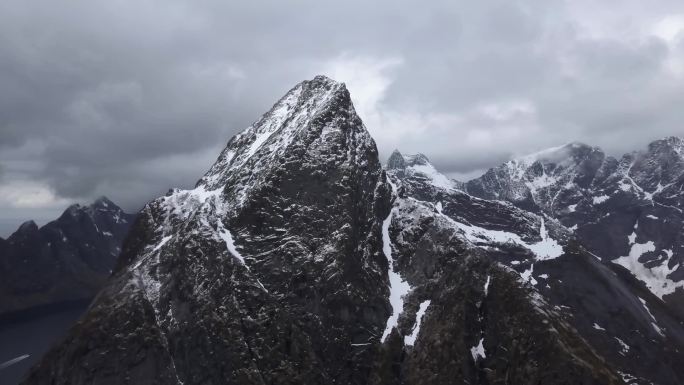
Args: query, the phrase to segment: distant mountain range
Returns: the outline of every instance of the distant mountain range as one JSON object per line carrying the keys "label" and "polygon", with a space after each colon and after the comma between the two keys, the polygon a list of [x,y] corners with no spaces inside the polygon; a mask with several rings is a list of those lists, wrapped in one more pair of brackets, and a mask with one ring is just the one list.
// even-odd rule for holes
{"label": "distant mountain range", "polygon": [[32,221],[25,222],[7,239],[0,238],[0,315],[68,301],[91,299],[105,283],[115,264],[121,249],[122,242],[134,220],[135,215],[126,213],[107,198],[102,197],[89,206],[73,205],[66,209],[60,217],[40,228]]}
{"label": "distant mountain range", "polygon": [[605,261],[610,261],[625,268],[654,295],[663,300],[684,317],[684,269],[680,268],[684,262],[684,152],[684,140],[675,136],[649,143],[645,151],[636,151],[625,155],[619,160],[606,155],[598,148],[579,143],[574,143],[551,149],[510,161],[490,170],[481,177],[464,184],[464,191],[481,198],[509,201],[518,207],[554,218],[573,232],[575,237],[593,253]]}
{"label": "distant mountain range", "polygon": [[617,161],[598,149],[580,144],[567,145],[511,161],[470,182],[457,182],[438,172],[425,156],[394,152],[383,169],[374,142],[354,108],[345,85],[321,76],[296,85],[254,124],[233,138],[193,190],[173,190],[146,205],[132,227],[111,277],[84,316],[29,374],[23,384],[372,384],[376,385],[433,384],[683,384],[684,376],[684,319],[681,314],[682,216],[683,161],[681,139],[669,138],[652,143],[647,151],[630,154]]}

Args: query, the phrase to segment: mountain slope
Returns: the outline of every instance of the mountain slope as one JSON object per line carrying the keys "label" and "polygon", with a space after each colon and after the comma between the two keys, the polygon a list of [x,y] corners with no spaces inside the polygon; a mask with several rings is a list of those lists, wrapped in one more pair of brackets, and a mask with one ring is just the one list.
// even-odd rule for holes
{"label": "mountain slope", "polygon": [[[548,317],[544,322],[553,326],[565,340],[563,346],[572,346],[573,337],[586,342],[591,350],[625,379],[635,377],[628,383],[644,383],[675,384],[681,382],[684,374],[678,363],[684,360],[684,328],[680,318],[655,296],[642,288],[628,275],[619,274],[614,264],[601,262],[577,242],[575,235],[556,221],[546,216],[524,211],[505,201],[482,200],[460,191],[455,191],[406,173],[396,160],[388,163],[388,172],[400,191],[394,206],[398,208],[393,243],[398,250],[397,265],[420,294],[424,285],[435,295],[435,274],[448,263],[447,275],[460,270],[459,275],[437,285],[440,291],[465,277],[481,277],[469,289],[483,287],[479,300],[477,295],[466,296],[484,302],[487,316],[481,315],[485,325],[481,332],[484,351],[498,353],[502,346],[509,351],[499,334],[487,328],[502,317],[530,316],[529,311],[518,311],[526,302],[510,298],[514,285],[495,285],[501,274],[492,274],[497,270],[514,273],[530,290],[529,295],[537,310]],[[446,253],[456,248],[444,246],[443,242],[454,242],[454,238],[460,239],[467,253],[478,255],[493,266],[487,271],[462,271],[467,263],[458,264],[456,269]],[[522,324],[507,319],[507,332],[522,335],[530,332],[536,342],[545,339],[533,328],[539,321],[529,321]],[[478,361],[490,380],[502,367],[497,364],[499,357],[487,355],[485,359]],[[504,304],[489,304],[490,296],[508,295]],[[549,362],[551,358],[541,358],[537,368]],[[553,372],[558,374],[562,365],[553,363]],[[517,302],[515,307],[507,307],[507,302]],[[543,350],[548,355],[550,346]]]}
{"label": "mountain slope", "polygon": [[26,222],[6,240],[0,242],[0,314],[24,310],[37,306],[53,304],[60,302],[92,298],[104,284],[115,264],[124,238],[135,216],[126,213],[105,197],[96,200],[91,206],[72,205],[57,219],[40,228],[32,221]]}
{"label": "mountain slope", "polygon": [[[387,310],[380,239],[383,181],[375,145],[354,110],[346,87],[322,76],[296,86],[256,123],[230,141],[216,163],[199,182],[195,190],[173,192],[146,205],[127,242],[118,271],[85,318],[77,326],[62,346],[50,353],[29,378],[28,383],[39,383],[53,377],[57,383],[185,383],[354,383],[362,382],[370,369],[369,353],[359,347],[381,331]],[[71,362],[86,362],[80,369],[72,369]],[[78,348],[86,344],[92,347],[87,353]]]}
{"label": "mountain slope", "polygon": [[[254,124],[230,140],[216,162],[192,190],[174,190],[146,205],[131,231],[113,276],[87,313],[29,375],[24,384],[351,384],[601,384],[650,383],[676,384],[683,376],[672,362],[681,361],[680,329],[668,309],[642,304],[627,284],[573,241],[573,233],[556,220],[527,211],[506,202],[479,199],[458,190],[464,187],[438,173],[424,156],[405,157],[396,151],[386,172],[380,165],[375,144],[355,112],[345,85],[320,76],[295,86]],[[597,288],[575,277],[593,274],[608,292],[589,304],[578,300]],[[616,319],[625,324],[598,336],[589,321],[608,325]],[[635,344],[623,360],[618,339]],[[610,302],[624,311],[617,314],[600,310]],[[564,281],[579,294],[566,293]],[[665,337],[675,342],[663,346]]]}
{"label": "mountain slope", "polygon": [[511,161],[490,170],[481,177],[466,183],[465,191],[478,197],[506,200],[520,207],[550,215],[574,231],[579,240],[603,260],[612,261],[626,269],[655,295],[671,305],[676,310],[684,306],[684,271],[680,267],[684,261],[684,139],[670,137],[650,143],[647,149],[624,155],[620,160],[607,156],[599,149],[580,144],[572,144]]}

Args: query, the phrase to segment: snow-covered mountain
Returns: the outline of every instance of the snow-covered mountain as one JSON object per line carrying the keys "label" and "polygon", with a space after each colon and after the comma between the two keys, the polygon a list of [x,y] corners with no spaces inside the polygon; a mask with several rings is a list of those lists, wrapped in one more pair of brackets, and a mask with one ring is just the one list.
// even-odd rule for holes
{"label": "snow-covered mountain", "polygon": [[[434,276],[440,265],[453,264],[446,254],[462,248],[458,256],[459,265],[470,254],[479,256],[493,264],[487,272],[465,271],[462,275],[479,277],[479,282],[471,285],[486,287],[483,299],[487,313],[478,315],[482,345],[467,333],[462,339],[472,341],[474,352],[493,352],[495,359],[488,355],[479,361],[482,372],[492,376],[493,363],[512,351],[494,326],[502,314],[498,304],[488,303],[503,290],[510,296],[511,286],[496,286],[497,276],[491,272],[499,269],[512,273],[527,291],[520,297],[533,304],[537,312],[549,318],[539,321],[556,329],[569,328],[573,333],[560,333],[561,337],[579,337],[627,383],[650,384],[679,384],[684,374],[677,363],[683,361],[684,325],[677,309],[664,303],[613,263],[601,260],[583,246],[575,233],[556,219],[540,210],[528,211],[503,200],[485,200],[405,172],[402,163],[397,161],[400,154],[396,152],[388,166],[388,174],[398,191],[390,234],[395,234],[392,244],[397,248],[399,274],[406,277],[413,290],[409,290],[408,302],[414,294],[434,299]],[[441,288],[463,279],[452,276]],[[463,243],[460,247],[442,245],[446,241]],[[507,308],[507,318],[518,314],[513,308]],[[554,362],[552,372],[559,373],[559,366]],[[540,365],[549,364],[550,358],[543,358]],[[429,287],[430,295],[425,296],[423,286]],[[477,301],[478,296],[468,294],[469,299]],[[567,171],[569,161],[561,158]],[[515,326],[510,333],[522,333]],[[527,383],[525,378],[511,383]],[[541,383],[560,383],[553,380],[546,380]],[[535,342],[544,338],[534,334]],[[557,153],[559,148],[544,154]],[[529,324],[524,331],[531,333]],[[559,343],[569,345],[560,338]],[[561,184],[573,178],[567,177]],[[483,383],[479,377],[475,383]]]}
{"label": "snow-covered mountain", "polygon": [[103,196],[88,206],[72,205],[57,219],[40,228],[32,221],[25,222],[6,240],[0,238],[0,314],[24,310],[37,306],[49,305],[67,301],[91,299],[104,284],[114,265],[121,249],[121,245],[135,216],[127,213]]}
{"label": "snow-covered mountain", "polygon": [[684,139],[669,137],[649,144],[647,149],[624,155],[620,160],[607,156],[598,148],[575,143],[541,152],[511,161],[490,170],[484,176],[465,183],[465,191],[481,198],[506,200],[521,208],[543,213],[558,220],[574,232],[581,242],[602,259],[623,266],[655,295],[683,314],[684,296],[684,269],[679,270],[684,261]]}
{"label": "snow-covered mountain", "polygon": [[681,318],[652,294],[635,283],[618,265],[599,260],[583,246],[562,218],[505,201],[502,197],[483,199],[464,192],[469,187],[441,175],[423,155],[405,156],[396,151],[383,170],[374,143],[354,109],[345,85],[320,76],[295,86],[254,124],[230,140],[216,162],[192,190],[176,190],[147,204],[131,231],[114,274],[85,316],[30,374],[24,384],[132,383],[137,384],[504,384],[678,384],[684,379],[684,333]]}

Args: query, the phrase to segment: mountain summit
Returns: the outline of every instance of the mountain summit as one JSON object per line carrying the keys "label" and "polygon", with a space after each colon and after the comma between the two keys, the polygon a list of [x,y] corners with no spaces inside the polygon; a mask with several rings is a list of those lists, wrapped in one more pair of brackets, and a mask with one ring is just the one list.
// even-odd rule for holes
{"label": "mountain summit", "polygon": [[681,237],[681,224],[684,220],[684,140],[673,136],[649,143],[646,149],[626,154],[619,159],[607,156],[598,148],[580,144],[571,144],[548,150],[510,161],[490,170],[481,177],[465,183],[465,191],[481,198],[506,200],[519,207],[551,216],[575,232],[576,237],[595,254],[606,261],[611,261],[624,267],[654,294],[664,300],[675,309],[680,309],[684,302],[684,270],[678,269],[684,262],[684,242]]}
{"label": "mountain summit", "polygon": [[[363,383],[369,375],[374,351],[369,345],[382,332],[389,310],[381,232],[382,219],[389,208],[388,194],[375,144],[355,112],[345,85],[320,76],[295,86],[253,125],[231,139],[215,163],[193,190],[177,190],[146,205],[126,244],[115,275],[85,317],[61,346],[55,349],[30,376],[27,383],[40,383],[74,362],[85,363],[54,380],[60,383],[233,383],[237,384],[290,383]],[[74,348],[88,344],[88,353]]]}
{"label": "mountain summit", "polygon": [[[482,199],[462,191],[468,189],[438,172],[424,155],[403,155],[396,150],[383,171],[374,142],[357,115],[344,84],[320,76],[295,86],[255,123],[231,139],[215,163],[192,190],[174,190],[146,205],[127,238],[116,270],[83,319],[30,373],[24,384],[346,384],[394,385],[407,384],[569,384],[681,383],[684,333],[679,317],[617,268],[596,258],[577,239],[574,232],[545,211],[549,206],[531,194],[535,210],[526,210],[516,201]],[[539,178],[557,178],[556,186],[585,183],[603,156],[593,149],[571,144],[566,150],[576,155],[571,162],[544,155],[536,158],[517,183],[521,185]],[[488,193],[487,183],[472,183]]]}
{"label": "mountain summit", "polygon": [[0,314],[26,310],[35,306],[52,305],[68,301],[91,299],[104,284],[119,254],[122,242],[135,216],[127,213],[105,197],[101,197],[89,206],[75,204],[66,209],[60,217],[40,228],[34,221],[28,221],[23,224],[6,240],[0,240]]}

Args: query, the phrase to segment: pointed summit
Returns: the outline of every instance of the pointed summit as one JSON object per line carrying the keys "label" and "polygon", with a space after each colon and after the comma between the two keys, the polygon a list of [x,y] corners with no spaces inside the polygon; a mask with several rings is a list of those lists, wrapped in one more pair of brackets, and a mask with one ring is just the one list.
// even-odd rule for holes
{"label": "pointed summit", "polygon": [[348,91],[344,85],[324,76],[320,75],[311,80],[301,82],[289,91],[266,113],[249,127],[232,138],[215,163],[199,182],[198,186],[203,185],[208,190],[214,190],[227,182],[229,170],[245,169],[252,170],[252,166],[259,166],[267,157],[272,159],[286,151],[298,137],[304,136],[317,123],[327,119],[350,120],[360,120],[354,111]]}
{"label": "pointed summit", "polygon": [[404,170],[406,167],[406,162],[399,150],[395,149],[390,156],[387,161],[387,169],[390,170]]}
{"label": "pointed summit", "polygon": [[[386,262],[379,257],[382,252],[382,221],[388,208],[385,180],[375,144],[355,111],[349,93],[343,84],[321,76],[296,85],[255,123],[231,139],[217,161],[192,190],[176,190],[147,204],[142,210],[107,287],[84,316],[88,323],[112,338],[90,351],[76,349],[81,338],[96,332],[88,326],[75,331],[54,353],[65,360],[44,359],[46,372],[32,374],[35,384],[41,376],[56,372],[48,367],[73,367],[74,363],[98,358],[97,378],[88,377],[89,382],[144,383],[155,377],[164,383],[192,383],[196,378],[204,382],[267,383],[364,383],[371,351],[360,353],[357,343],[374,339],[382,329],[388,312]],[[139,351],[142,346],[144,359],[157,360],[155,365],[130,361],[128,351]],[[85,373],[78,369],[64,383],[76,383]],[[199,351],[221,353],[209,356],[185,353]],[[128,350],[104,349],[124,344]],[[344,377],[330,377],[330,373],[347,372]],[[302,376],[301,368],[313,368]]]}
{"label": "pointed summit", "polygon": [[319,162],[327,162],[333,159],[343,160],[350,167],[358,167],[363,157],[378,157],[375,144],[355,110],[349,93],[344,84],[323,76],[318,76],[313,79],[301,82],[289,91],[266,113],[249,127],[231,139],[215,163],[196,186],[210,192],[221,189],[237,203],[233,208],[239,207],[253,189],[262,184],[278,169],[284,165],[302,161]]}
{"label": "pointed summit", "polygon": [[16,232],[18,234],[28,234],[37,232],[39,229],[35,221],[31,220],[30,220],[23,222],[19,227]]}
{"label": "pointed summit", "polygon": [[112,201],[105,196],[100,196],[95,200],[91,206],[93,207],[110,208],[119,208]]}

